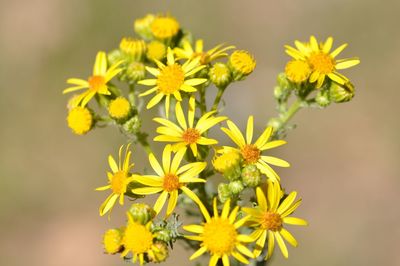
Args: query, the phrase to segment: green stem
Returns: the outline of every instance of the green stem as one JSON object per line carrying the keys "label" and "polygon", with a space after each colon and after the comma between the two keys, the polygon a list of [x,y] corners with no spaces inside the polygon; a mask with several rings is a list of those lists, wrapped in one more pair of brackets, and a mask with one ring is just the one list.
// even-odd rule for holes
{"label": "green stem", "polygon": [[132,106],[135,106],[135,88],[134,84],[129,84],[129,95],[128,97],[130,102]]}
{"label": "green stem", "polygon": [[288,110],[280,114],[278,118],[273,118],[273,120],[277,120],[277,125],[275,129],[274,127],[275,136],[280,133],[281,130],[284,129],[284,128],[288,122],[302,107],[302,101],[301,99],[297,99],[290,107]]}
{"label": "green stem", "polygon": [[220,102],[226,87],[219,87],[218,90],[217,94],[212,107],[211,111],[217,111],[218,106]]}
{"label": "green stem", "polygon": [[204,115],[206,113],[207,109],[206,99],[205,90],[204,86],[203,86],[199,89],[200,95],[200,106],[201,114]]}
{"label": "green stem", "polygon": [[154,152],[152,150],[147,139],[148,135],[148,134],[141,132],[139,132],[136,134],[138,143],[140,143],[143,148],[148,155]]}

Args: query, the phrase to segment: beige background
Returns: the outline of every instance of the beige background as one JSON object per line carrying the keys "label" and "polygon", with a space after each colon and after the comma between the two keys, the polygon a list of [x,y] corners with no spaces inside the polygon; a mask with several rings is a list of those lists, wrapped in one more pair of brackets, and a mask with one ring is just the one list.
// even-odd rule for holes
{"label": "beige background", "polygon": [[[133,34],[132,21],[148,12],[170,12],[177,17],[183,26],[191,30],[196,36],[204,38],[208,48],[223,41],[251,51],[258,61],[256,71],[247,80],[232,87],[226,98],[227,104],[226,113],[243,126],[248,115],[255,114],[258,133],[269,116],[275,115],[272,91],[277,73],[282,70],[288,57],[284,53],[283,44],[291,44],[296,39],[306,40],[311,33],[322,39],[334,35],[336,47],[345,41],[350,44],[342,56],[359,56],[363,64],[345,72],[356,84],[357,94],[352,103],[332,106],[325,110],[309,110],[300,112],[295,120],[299,127],[288,138],[289,144],[275,152],[292,163],[291,169],[280,171],[286,189],[296,189],[305,201],[297,214],[309,220],[309,228],[290,228],[301,244],[297,249],[289,248],[290,258],[286,261],[278,254],[271,265],[337,266],[400,265],[399,186],[399,99],[400,39],[398,25],[400,2],[396,0],[375,1],[371,0],[237,1],[182,1],[19,0],[0,2],[0,107],[2,128],[0,134],[0,265],[60,266],[65,265],[126,265],[116,257],[103,255],[100,242],[103,229],[121,224],[124,219],[121,207],[111,221],[98,217],[97,209],[107,193],[94,192],[94,187],[105,184],[106,155],[114,153],[124,140],[115,129],[96,130],[84,137],[72,136],[65,122],[67,96],[60,95],[68,77],[86,77],[90,72],[95,54],[100,49],[109,50],[116,46],[122,36]],[[167,265],[187,265],[188,253],[182,253],[182,248],[176,247]],[[138,165],[143,161],[143,151],[137,150]]]}

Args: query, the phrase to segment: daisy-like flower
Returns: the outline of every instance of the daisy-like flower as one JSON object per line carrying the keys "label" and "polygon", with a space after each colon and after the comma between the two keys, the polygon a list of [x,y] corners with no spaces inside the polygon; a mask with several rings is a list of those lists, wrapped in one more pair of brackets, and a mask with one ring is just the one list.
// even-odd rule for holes
{"label": "daisy-like flower", "polygon": [[208,79],[200,78],[196,78],[186,79],[190,76],[196,73],[206,66],[199,66],[199,58],[186,61],[183,65],[177,64],[172,50],[168,47],[167,58],[167,65],[165,65],[161,62],[157,60],[154,60],[159,69],[146,66],[147,71],[156,77],[156,79],[147,79],[137,82],[140,84],[154,87],[139,95],[140,97],[148,95],[155,92],[156,94],[149,102],[147,105],[148,110],[160,102],[164,97],[166,98],[165,107],[166,115],[168,119],[169,114],[170,98],[172,94],[175,97],[177,101],[182,101],[181,92],[196,92],[197,90],[194,86],[205,83]]}
{"label": "daisy-like flower", "polygon": [[195,115],[195,98],[191,97],[189,101],[188,118],[188,123],[187,123],[180,103],[176,103],[175,111],[178,125],[166,119],[160,118],[154,118],[153,120],[159,123],[163,126],[157,128],[157,133],[162,134],[155,137],[153,141],[174,142],[178,142],[172,146],[174,151],[184,149],[188,146],[192,149],[193,155],[197,157],[198,153],[198,149],[197,145],[214,145],[218,143],[217,140],[204,137],[202,134],[206,132],[215,125],[227,119],[227,117],[216,117],[212,116],[216,111],[209,112],[205,114],[198,120],[196,125],[194,125]]}
{"label": "daisy-like flower", "polygon": [[188,225],[183,227],[186,231],[198,234],[193,236],[184,236],[188,239],[201,242],[200,247],[190,258],[190,261],[200,256],[206,252],[210,253],[211,256],[209,264],[211,266],[215,266],[221,258],[224,266],[230,266],[229,257],[232,256],[241,262],[247,265],[250,262],[243,255],[253,258],[253,253],[243,244],[255,241],[254,239],[247,235],[240,234],[238,230],[247,220],[250,217],[246,217],[236,221],[239,208],[237,205],[230,213],[230,199],[227,200],[224,205],[221,214],[218,213],[216,197],[214,199],[213,204],[214,214],[212,218],[209,213],[202,203],[199,206],[205,220],[205,222],[200,225]]}
{"label": "daisy-like flower", "polygon": [[124,204],[124,195],[127,191],[128,186],[134,179],[135,181],[135,176],[130,174],[130,170],[133,168],[134,164],[130,164],[131,151],[129,151],[130,144],[128,144],[125,153],[124,159],[122,162],[122,154],[123,144],[119,150],[119,160],[117,164],[113,157],[109,154],[108,161],[112,172],[107,172],[109,183],[108,185],[101,187],[95,189],[98,191],[102,191],[110,189],[113,191],[102,204],[99,209],[100,216],[102,216],[112,209],[119,197],[119,204],[122,205]]}
{"label": "daisy-like flower", "polygon": [[[255,143],[252,143],[253,135],[253,116],[249,116],[247,124],[246,135],[246,140],[236,125],[232,121],[228,120],[227,122],[228,128],[221,128],[223,132],[227,134],[238,147],[237,149],[240,153],[243,159],[244,165],[249,165],[253,164],[263,173],[267,175],[271,180],[279,182],[280,178],[277,173],[273,170],[269,164],[282,167],[290,167],[289,163],[281,159],[275,157],[262,155],[263,151],[280,146],[287,143],[283,140],[269,141],[273,131],[272,127],[267,127]],[[223,147],[228,149],[231,147]]]}
{"label": "daisy-like flower", "polygon": [[71,104],[74,107],[78,105],[83,107],[97,94],[109,95],[111,94],[107,87],[107,83],[120,72],[123,70],[117,67],[124,61],[120,61],[114,64],[109,68],[107,70],[107,60],[105,52],[100,51],[97,54],[93,70],[93,75],[86,80],[75,78],[68,79],[67,83],[75,86],[68,88],[63,91],[63,94],[80,90],[87,88],[87,90],[75,98]]}
{"label": "daisy-like flower", "polygon": [[296,48],[286,45],[286,53],[295,59],[305,61],[310,65],[311,73],[308,80],[312,83],[317,82],[316,88],[320,88],[323,84],[326,77],[342,85],[349,81],[349,79],[343,75],[337,72],[337,70],[346,69],[356,65],[360,63],[360,60],[356,57],[344,59],[334,59],[347,47],[346,43],[340,46],[331,52],[333,41],[332,37],[327,38],[325,42],[318,43],[317,39],[311,35],[309,43],[303,43],[299,41],[295,41]]}
{"label": "daisy-like flower", "polygon": [[182,48],[178,47],[174,48],[174,51],[176,55],[178,60],[181,59],[193,59],[199,57],[201,65],[205,65],[217,59],[228,56],[227,51],[235,48],[235,46],[228,46],[224,47],[224,44],[220,44],[209,50],[204,52],[204,48],[203,41],[204,40],[200,39],[195,42],[195,47],[193,48],[191,44],[188,40],[183,40]]}
{"label": "daisy-like flower", "polygon": [[257,239],[255,249],[253,253],[257,258],[261,253],[268,238],[268,252],[265,259],[270,258],[273,252],[276,241],[284,257],[288,259],[288,251],[286,245],[283,240],[284,239],[295,248],[298,244],[296,240],[291,233],[284,228],[284,224],[297,225],[307,225],[306,221],[302,219],[294,217],[289,217],[289,215],[293,213],[301,203],[301,199],[295,201],[297,194],[294,190],[280,203],[283,193],[279,184],[280,183],[268,182],[267,191],[267,198],[260,186],[256,188],[256,193],[258,206],[254,208],[249,208],[243,207],[242,210],[249,215],[248,224],[256,229],[251,236]]}
{"label": "daisy-like flower", "polygon": [[132,254],[132,262],[135,263],[139,259],[140,266],[145,263],[145,256],[154,257],[159,250],[154,242],[155,235],[150,231],[152,223],[150,220],[145,226],[135,221],[130,213],[127,213],[128,219],[128,223],[124,231],[121,243],[123,244],[124,250],[121,254],[121,257],[125,257],[130,251]]}
{"label": "daisy-like flower", "polygon": [[163,151],[162,162],[162,168],[161,166],[153,154],[149,154],[149,162],[157,175],[134,176],[136,181],[146,186],[145,187],[132,189],[132,192],[139,195],[144,195],[155,194],[161,192],[153,208],[157,214],[160,212],[169,197],[168,205],[166,213],[167,218],[173,211],[176,206],[179,193],[179,189],[187,196],[197,203],[201,202],[198,196],[187,187],[187,184],[192,183],[206,182],[206,180],[198,178],[199,173],[203,171],[206,166],[206,162],[200,162],[190,163],[180,167],[181,162],[187,149],[183,149],[176,153],[171,162],[171,158],[172,150],[171,145],[167,145]]}

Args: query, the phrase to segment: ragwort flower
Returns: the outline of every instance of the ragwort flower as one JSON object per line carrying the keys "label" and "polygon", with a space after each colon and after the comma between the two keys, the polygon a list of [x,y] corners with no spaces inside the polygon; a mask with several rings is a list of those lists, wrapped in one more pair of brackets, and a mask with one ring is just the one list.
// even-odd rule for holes
{"label": "ragwort flower", "polygon": [[96,94],[109,95],[111,94],[108,88],[107,83],[114,77],[123,70],[117,67],[124,61],[120,61],[114,64],[109,68],[107,70],[107,60],[105,52],[101,51],[97,53],[93,71],[93,75],[86,80],[75,78],[71,78],[67,80],[67,83],[75,86],[68,88],[63,91],[63,94],[87,88],[87,90],[73,99],[71,106],[74,107],[78,105],[85,107],[86,105]]}
{"label": "ragwort flower", "polygon": [[293,213],[301,203],[301,199],[294,202],[297,194],[294,190],[280,203],[283,193],[280,187],[279,183],[268,182],[267,191],[267,198],[260,186],[256,188],[256,193],[258,206],[254,208],[243,207],[242,210],[249,215],[248,224],[255,229],[252,235],[257,240],[254,252],[255,257],[258,257],[261,253],[268,239],[268,252],[265,259],[271,258],[274,248],[275,239],[284,257],[288,259],[288,251],[286,245],[283,240],[284,239],[293,246],[296,247],[298,244],[296,240],[291,233],[284,228],[284,224],[299,225],[307,225],[306,221],[302,219],[294,217],[289,217],[289,215]]}

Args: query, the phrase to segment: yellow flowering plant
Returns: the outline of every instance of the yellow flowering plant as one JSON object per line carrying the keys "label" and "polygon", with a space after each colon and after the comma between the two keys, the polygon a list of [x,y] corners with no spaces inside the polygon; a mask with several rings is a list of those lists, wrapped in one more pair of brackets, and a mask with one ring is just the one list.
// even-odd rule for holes
{"label": "yellow flowering plant", "polygon": [[[83,93],[74,95],[68,101],[67,124],[76,135],[84,135],[95,129],[110,126],[117,127],[126,138],[128,144],[120,146],[117,161],[112,154],[108,156],[109,171],[95,190],[109,192],[99,207],[100,216],[107,214],[110,219],[112,208],[126,208],[127,223],[108,230],[102,235],[105,254],[118,255],[124,260],[140,264],[164,262],[170,255],[174,244],[177,240],[193,251],[190,260],[207,257],[208,265],[262,265],[279,250],[286,259],[289,255],[287,243],[296,248],[298,242],[291,232],[291,225],[308,225],[307,221],[294,215],[301,203],[296,191],[287,193],[283,187],[285,180],[277,167],[290,167],[289,162],[274,156],[274,149],[286,145],[285,137],[294,126],[288,123],[301,108],[325,108],[330,104],[350,101],[354,95],[354,84],[338,71],[357,65],[359,58],[335,59],[348,44],[333,49],[333,37],[328,37],[324,43],[311,36],[308,42],[295,41],[295,47],[285,46],[287,54],[291,57],[277,79],[273,94],[277,104],[278,115],[269,119],[259,117],[256,121],[266,125],[259,131],[255,129],[254,116],[249,114],[246,127],[221,112],[221,102],[230,85],[247,79],[256,67],[255,57],[248,51],[224,44],[211,44],[209,50],[202,39],[193,40],[190,32],[183,28],[177,19],[170,15],[150,14],[134,21],[135,36],[124,37],[113,51],[97,53],[92,75],[87,79],[69,78],[66,83],[74,86],[64,89],[63,94],[86,89]],[[146,130],[140,122],[154,112],[147,109],[159,110],[152,120],[156,128],[155,132]],[[141,146],[148,155],[148,166],[135,164],[139,156],[137,146]],[[154,145],[164,145],[161,154]],[[218,127],[223,134],[212,135]],[[206,102],[214,96],[213,102]]]}

